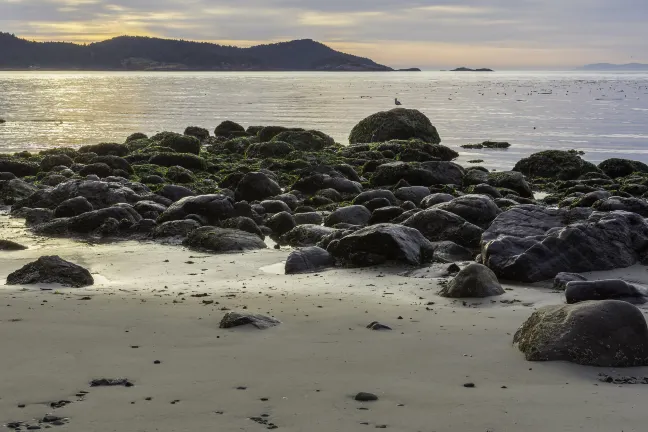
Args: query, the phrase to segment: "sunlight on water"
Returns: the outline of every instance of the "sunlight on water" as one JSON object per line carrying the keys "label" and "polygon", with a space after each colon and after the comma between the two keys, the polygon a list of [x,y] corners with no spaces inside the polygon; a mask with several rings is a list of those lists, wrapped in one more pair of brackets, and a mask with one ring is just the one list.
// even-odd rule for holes
{"label": "sunlight on water", "polygon": [[583,72],[467,73],[434,72],[414,73],[157,73],[135,72],[0,72],[0,117],[8,121],[0,127],[0,151],[37,150],[53,146],[75,146],[106,141],[122,142],[130,133],[141,131],[149,134],[165,130],[182,131],[190,124],[212,129],[223,120],[230,119],[246,126],[271,124],[319,129],[333,136],[338,142],[345,143],[352,127],[366,115],[394,107],[393,100],[397,96],[406,108],[415,108],[424,112],[438,128],[444,144],[460,150],[458,145],[489,140],[511,141],[512,147],[505,151],[465,151],[459,160],[484,159],[483,165],[499,169],[511,168],[516,161],[532,152],[547,149],[578,149],[586,152],[586,159],[597,162],[612,156],[648,161],[648,122],[644,119],[648,105],[648,73],[587,73]]}

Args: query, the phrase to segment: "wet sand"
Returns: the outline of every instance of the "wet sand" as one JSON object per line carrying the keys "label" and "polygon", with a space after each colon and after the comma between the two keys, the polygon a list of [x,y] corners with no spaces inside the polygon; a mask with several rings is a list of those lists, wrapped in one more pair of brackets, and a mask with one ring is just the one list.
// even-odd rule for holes
{"label": "wet sand", "polygon": [[[1,252],[0,283],[12,271],[42,255],[56,254],[91,270],[96,285],[82,289],[3,286],[0,290],[0,389],[0,422],[24,421],[31,424],[48,413],[69,419],[68,423],[51,430],[84,431],[261,431],[269,427],[253,420],[270,423],[285,431],[360,431],[384,426],[394,431],[645,431],[645,410],[642,403],[648,387],[640,385],[617,386],[598,382],[598,373],[648,376],[648,368],[615,370],[558,363],[529,363],[511,343],[514,332],[538,305],[563,302],[563,293],[553,292],[547,284],[506,286],[505,296],[463,303],[438,297],[438,279],[400,277],[408,268],[337,269],[310,275],[289,276],[273,273],[289,250],[268,250],[243,254],[209,255],[174,246],[129,242],[93,245],[65,239],[45,239],[32,236],[22,228],[22,221],[1,216],[0,237],[18,241],[31,248],[20,252]],[[283,321],[280,326],[263,331],[247,328],[224,330],[217,327],[226,309],[263,313]],[[637,266],[596,275],[648,283],[645,267]],[[90,388],[89,383],[94,378],[129,378],[134,387]],[[360,390],[377,394],[379,401],[363,404],[352,399]],[[393,327],[393,331],[372,331],[365,327],[374,320]],[[65,399],[72,403],[54,410],[48,403]]]}

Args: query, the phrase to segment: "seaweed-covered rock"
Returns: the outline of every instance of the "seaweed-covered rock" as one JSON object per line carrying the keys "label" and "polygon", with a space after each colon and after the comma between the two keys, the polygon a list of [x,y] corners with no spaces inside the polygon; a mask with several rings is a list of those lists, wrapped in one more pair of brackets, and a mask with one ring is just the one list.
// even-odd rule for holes
{"label": "seaweed-covered rock", "polygon": [[565,296],[568,304],[572,304],[592,300],[607,300],[612,299],[623,300],[635,303],[645,303],[646,299],[646,292],[622,280],[614,279],[608,280],[578,281],[571,281],[566,284]]}
{"label": "seaweed-covered rock", "polygon": [[419,111],[410,109],[397,108],[389,111],[376,113],[360,121],[352,130],[349,137],[350,144],[363,143],[383,142],[395,139],[406,139],[417,138],[429,143],[437,144],[442,142],[436,129],[425,115]]}
{"label": "seaweed-covered rock", "polygon": [[74,163],[73,159],[67,155],[63,154],[54,154],[45,156],[41,161],[40,165],[41,171],[51,171],[54,167],[61,166],[71,167]]}
{"label": "seaweed-covered rock", "polygon": [[618,210],[636,213],[644,217],[648,217],[648,200],[637,198],[629,198],[616,196],[612,196],[607,198],[599,200],[592,204],[592,207],[596,210],[609,212]]}
{"label": "seaweed-covered rock", "polygon": [[288,130],[280,133],[272,138],[272,141],[286,142],[293,146],[295,150],[310,152],[320,151],[327,147],[332,147],[335,143],[334,139],[322,132],[313,130],[305,131]]}
{"label": "seaweed-covered rock", "polygon": [[566,361],[579,364],[603,367],[625,367],[648,366],[648,328],[645,320],[639,309],[629,303],[615,300],[584,302],[572,305],[558,305],[546,306],[534,312],[515,334],[514,341],[529,361]]}
{"label": "seaweed-covered rock", "polygon": [[194,170],[204,170],[208,167],[206,161],[201,157],[188,153],[177,153],[161,152],[163,153],[158,153],[149,158],[148,163],[165,167],[180,166],[187,169]]}
{"label": "seaweed-covered rock", "polygon": [[295,228],[296,224],[293,216],[289,212],[283,211],[275,214],[266,221],[266,226],[272,230],[275,236],[280,236],[286,233]]}
{"label": "seaweed-covered rock", "polygon": [[288,232],[281,236],[280,241],[282,244],[286,244],[295,247],[304,247],[316,245],[319,242],[326,236],[338,231],[336,229],[313,224],[304,224],[297,226]]}
{"label": "seaweed-covered rock", "polygon": [[93,161],[96,163],[102,163],[108,165],[111,169],[116,170],[120,170],[129,174],[133,174],[134,171],[130,163],[122,157],[110,155],[104,156],[99,156]]}
{"label": "seaweed-covered rock", "polygon": [[399,162],[392,162],[380,165],[376,169],[371,179],[372,185],[376,187],[383,186],[394,185],[402,180],[413,186],[424,186],[454,184],[461,184],[463,179],[464,172],[460,166],[451,162],[437,161],[422,164]]}
{"label": "seaweed-covered rock", "polygon": [[188,126],[184,131],[184,135],[191,136],[198,139],[198,140],[203,141],[207,140],[210,136],[210,134],[208,130],[204,128],[195,126]]}
{"label": "seaweed-covered rock", "polygon": [[190,232],[200,227],[200,223],[191,219],[184,219],[182,220],[174,220],[165,222],[156,226],[152,233],[154,238],[186,238]]}
{"label": "seaweed-covered rock", "polygon": [[413,265],[420,265],[433,258],[434,247],[418,230],[400,225],[390,224],[378,224],[358,230],[338,240],[332,241],[328,246],[327,250],[337,259],[347,264],[358,266],[364,266],[380,264],[386,261],[397,261]]}
{"label": "seaweed-covered rock", "polygon": [[241,252],[267,248],[266,244],[257,235],[250,233],[234,229],[227,229],[210,226],[204,226],[190,232],[188,238],[182,243],[186,246],[195,249],[218,253],[237,252]]}
{"label": "seaweed-covered rock", "polygon": [[58,256],[43,256],[34,262],[28,264],[10,274],[7,278],[6,285],[21,285],[41,283],[49,284],[56,283],[70,287],[81,287],[93,285],[94,281],[89,271],[80,266],[64,260]]}
{"label": "seaweed-covered rock", "polygon": [[532,155],[517,162],[513,170],[519,172],[531,178],[548,178],[560,180],[573,180],[578,179],[581,175],[592,172],[600,172],[599,168],[592,164],[582,159],[577,155],[568,151],[554,150],[547,150],[532,154]]}
{"label": "seaweed-covered rock", "polygon": [[224,195],[210,194],[212,195],[189,196],[183,198],[169,206],[158,218],[158,223],[163,223],[169,221],[185,219],[188,216],[193,214],[201,216],[210,224],[218,224],[218,222],[235,216],[235,212],[232,199]]}
{"label": "seaweed-covered rock", "polygon": [[17,201],[24,199],[30,196],[38,190],[37,187],[20,179],[15,178],[7,181],[0,180],[0,203],[10,205]]}
{"label": "seaweed-covered rock", "polygon": [[235,191],[237,200],[244,200],[248,201],[263,200],[267,198],[281,194],[281,188],[276,182],[268,177],[265,173],[259,172],[251,172],[246,174],[239,182]]}
{"label": "seaweed-covered rock", "polygon": [[261,330],[267,329],[279,325],[281,322],[273,318],[267,316],[247,313],[242,313],[233,311],[225,314],[220,323],[219,327],[224,329],[237,327],[247,325],[251,325]]}
{"label": "seaweed-covered rock", "polygon": [[482,298],[501,295],[505,293],[496,276],[489,268],[481,264],[473,263],[463,269],[441,290],[440,295],[444,297],[455,298]]}
{"label": "seaweed-covered rock", "polygon": [[178,166],[173,166],[168,169],[166,176],[169,180],[175,183],[191,183],[195,182],[196,178],[191,171],[185,168]]}
{"label": "seaweed-covered rock", "polygon": [[100,156],[112,155],[121,157],[125,156],[129,153],[129,149],[126,145],[117,143],[100,143],[100,144],[84,146],[78,149],[79,153],[94,153]]}
{"label": "seaweed-covered rock", "polygon": [[242,216],[238,216],[222,221],[220,225],[223,228],[228,228],[235,229],[248,232],[256,235],[263,240],[265,236],[260,228],[254,220],[248,217]]}
{"label": "seaweed-covered rock", "polygon": [[159,143],[160,146],[170,148],[179,153],[184,153],[197,155],[200,153],[201,145],[200,140],[193,136],[177,134],[177,133],[165,133]]}
{"label": "seaweed-covered rock", "polygon": [[285,274],[297,274],[318,271],[331,266],[334,264],[334,260],[327,250],[315,246],[313,247],[308,247],[295,250],[290,253],[286,261],[285,268]]}
{"label": "seaweed-covered rock", "polygon": [[232,121],[225,120],[216,127],[214,133],[215,136],[230,137],[231,135],[235,135],[239,133],[244,133],[246,128]]}
{"label": "seaweed-covered rock", "polygon": [[325,220],[325,225],[331,227],[337,224],[346,224],[364,226],[368,224],[371,217],[371,213],[365,206],[359,205],[353,205],[351,206],[343,207],[339,208],[330,214]]}
{"label": "seaweed-covered rock", "polygon": [[267,142],[255,143],[247,147],[246,153],[248,157],[255,158],[282,158],[294,151],[294,147],[289,143],[282,141],[273,141]]}
{"label": "seaweed-covered rock", "polygon": [[86,176],[95,175],[99,178],[104,178],[112,175],[113,170],[110,166],[104,163],[93,163],[85,166],[78,172],[82,176]]}
{"label": "seaweed-covered rock", "polygon": [[82,196],[78,196],[64,201],[55,208],[54,213],[54,217],[58,218],[67,217],[71,217],[79,215],[93,210],[94,209],[92,205],[86,198]]}
{"label": "seaweed-covered rock", "polygon": [[477,226],[468,222],[461,217],[455,214],[441,209],[433,208],[418,212],[403,222],[405,226],[417,229],[430,241],[442,241],[447,240],[452,241],[462,246],[473,248],[478,247],[483,231],[483,230]]}
{"label": "seaweed-covered rock", "polygon": [[627,176],[636,172],[643,173],[648,173],[648,165],[642,162],[625,159],[615,158],[611,158],[599,163],[598,168],[609,177],[614,179]]}
{"label": "seaweed-covered rock", "polygon": [[17,159],[4,158],[0,157],[0,172],[6,172],[11,173],[18,177],[32,176],[37,174],[40,169],[39,165],[33,162],[30,162]]}

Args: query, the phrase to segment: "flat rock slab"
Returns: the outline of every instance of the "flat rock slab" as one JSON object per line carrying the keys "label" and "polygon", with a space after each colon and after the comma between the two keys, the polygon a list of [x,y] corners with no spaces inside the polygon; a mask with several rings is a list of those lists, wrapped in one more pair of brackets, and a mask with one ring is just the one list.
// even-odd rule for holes
{"label": "flat rock slab", "polygon": [[222,319],[219,326],[221,328],[232,328],[247,325],[251,325],[262,330],[270,328],[281,324],[281,322],[273,318],[267,316],[256,314],[251,314],[235,312],[228,312]]}

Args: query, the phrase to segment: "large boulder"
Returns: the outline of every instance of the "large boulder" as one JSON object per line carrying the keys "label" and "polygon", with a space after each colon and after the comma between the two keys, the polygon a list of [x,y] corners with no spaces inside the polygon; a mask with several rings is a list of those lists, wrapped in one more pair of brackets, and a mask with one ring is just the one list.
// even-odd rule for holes
{"label": "large boulder", "polygon": [[603,367],[629,367],[648,366],[648,327],[641,311],[629,303],[615,300],[584,302],[572,305],[558,305],[546,306],[534,312],[515,334],[514,341],[529,361],[566,361],[584,365]]}
{"label": "large boulder", "polygon": [[442,142],[436,129],[425,115],[418,110],[399,108],[384,112],[379,112],[368,117],[359,122],[352,130],[349,137],[350,144],[363,143],[383,142],[395,139],[406,139],[417,138],[429,143],[437,144]]}
{"label": "large boulder", "polygon": [[30,196],[38,190],[37,187],[20,179],[15,178],[10,180],[0,180],[0,203],[10,205],[17,201],[22,200]]}
{"label": "large boulder", "polygon": [[502,212],[490,197],[486,195],[473,195],[469,194],[454,198],[452,201],[435,205],[434,208],[444,210],[457,215],[469,222],[477,226],[486,227]]}
{"label": "large boulder", "polygon": [[614,279],[608,280],[580,281],[571,281],[566,284],[565,296],[568,304],[572,304],[592,300],[607,300],[611,299],[624,300],[635,303],[644,303],[646,300],[646,292],[622,280]]}
{"label": "large boulder", "polygon": [[101,144],[83,146],[78,149],[79,153],[93,153],[100,156],[111,155],[118,156],[122,157],[127,155],[130,150],[126,145],[117,143],[99,143]]}
{"label": "large boulder", "polygon": [[505,293],[496,276],[489,268],[481,264],[473,263],[463,269],[441,290],[440,295],[444,297],[455,298],[482,298],[501,295]]}
{"label": "large boulder", "polygon": [[306,131],[292,131],[288,130],[280,133],[272,138],[272,141],[281,141],[289,143],[297,150],[310,152],[323,150],[324,148],[333,146],[335,143],[334,139],[327,135],[319,131],[312,130]]}
{"label": "large boulder", "polygon": [[372,185],[376,187],[396,185],[401,179],[413,186],[424,186],[454,184],[461,184],[464,173],[462,168],[458,165],[451,162],[437,161],[432,162],[426,162],[425,165],[417,163],[397,162],[392,162],[380,165],[376,169],[371,179]]}
{"label": "large boulder", "polygon": [[170,132],[162,133],[159,142],[159,146],[170,148],[179,153],[188,153],[197,155],[200,153],[201,143],[199,139],[193,136],[179,134]]}
{"label": "large boulder", "polygon": [[629,197],[630,198],[616,196],[613,196],[599,200],[592,204],[592,206],[595,210],[608,212],[618,210],[636,213],[644,217],[648,217],[648,201],[639,198]]}
{"label": "large boulder", "polygon": [[334,260],[327,250],[314,246],[294,250],[289,255],[285,264],[285,274],[297,274],[318,271],[331,266],[334,264]]}
{"label": "large boulder", "polygon": [[226,120],[218,125],[215,129],[214,134],[216,136],[229,137],[233,135],[235,136],[245,132],[245,128],[242,126],[232,121]]}
{"label": "large boulder", "polygon": [[278,195],[282,193],[281,188],[275,181],[269,178],[266,174],[259,172],[251,172],[246,174],[239,182],[235,191],[237,200],[243,200],[250,201],[261,200]]}
{"label": "large boulder", "polygon": [[469,248],[474,248],[478,247],[483,231],[482,229],[475,225],[468,222],[460,216],[441,209],[433,208],[421,211],[415,214],[402,223],[405,226],[416,229],[422,233],[427,239],[434,242],[448,240]]}
{"label": "large boulder", "polygon": [[627,176],[636,172],[643,173],[648,173],[648,165],[642,162],[625,159],[615,158],[611,158],[599,163],[598,168],[609,177],[614,179]]}
{"label": "large boulder", "polygon": [[286,244],[295,247],[303,247],[316,245],[319,242],[326,236],[338,231],[336,229],[313,224],[304,224],[297,226],[288,232],[281,236],[280,240],[281,244]]}
{"label": "large boulder", "polygon": [[591,214],[586,220],[564,226],[565,220],[553,221],[556,226],[549,227],[551,220],[540,220],[538,226],[510,226],[518,218],[505,214],[514,211],[520,212],[520,206],[499,216],[484,235],[482,241],[482,261],[501,278],[526,282],[535,282],[553,278],[560,272],[575,272],[598,271],[629,267],[636,263],[648,247],[648,222],[638,214],[618,211],[608,213],[596,212]]}
{"label": "large boulder", "polygon": [[354,205],[340,208],[331,213],[325,220],[325,226],[331,227],[337,224],[346,224],[364,226],[368,224],[371,217],[371,213],[364,205]]}
{"label": "large boulder", "polygon": [[403,187],[399,188],[395,191],[395,195],[399,200],[404,201],[410,201],[418,205],[420,204],[422,200],[431,194],[430,190],[424,186],[411,186],[407,187]]}
{"label": "large boulder", "polygon": [[73,263],[64,260],[58,256],[43,256],[34,262],[30,263],[8,275],[6,285],[47,284],[57,283],[69,287],[81,287],[93,285],[94,281],[89,271],[82,267]]}
{"label": "large boulder", "polygon": [[434,246],[418,230],[400,225],[388,224],[377,224],[354,232],[338,240],[332,241],[328,246],[327,250],[337,259],[346,264],[361,266],[380,264],[386,261],[397,261],[413,265],[420,265],[432,259],[434,251]]}
{"label": "large boulder", "polygon": [[11,173],[18,177],[32,176],[37,174],[40,169],[39,165],[35,163],[16,159],[0,158],[0,172],[5,172]]}
{"label": "large boulder", "polygon": [[93,206],[86,198],[82,196],[78,196],[67,200],[58,205],[54,211],[54,218],[71,217],[75,216],[94,210]]}
{"label": "large boulder", "polygon": [[193,249],[202,250],[219,253],[236,252],[263,249],[267,247],[265,243],[257,235],[247,232],[234,229],[227,229],[210,226],[204,226],[190,232],[187,239],[182,244]]}
{"label": "large boulder", "polygon": [[210,224],[217,224],[218,222],[235,216],[234,204],[232,199],[224,195],[210,194],[212,195],[189,196],[183,198],[169,206],[158,218],[158,223],[163,223],[168,221],[185,219],[189,215],[197,215],[202,217]]}
{"label": "large boulder", "polygon": [[578,179],[581,175],[592,172],[596,172],[600,173],[600,170],[593,164],[583,160],[577,155],[571,152],[559,150],[546,150],[532,155],[517,162],[513,169],[531,178],[547,178],[561,180],[573,180]]}

